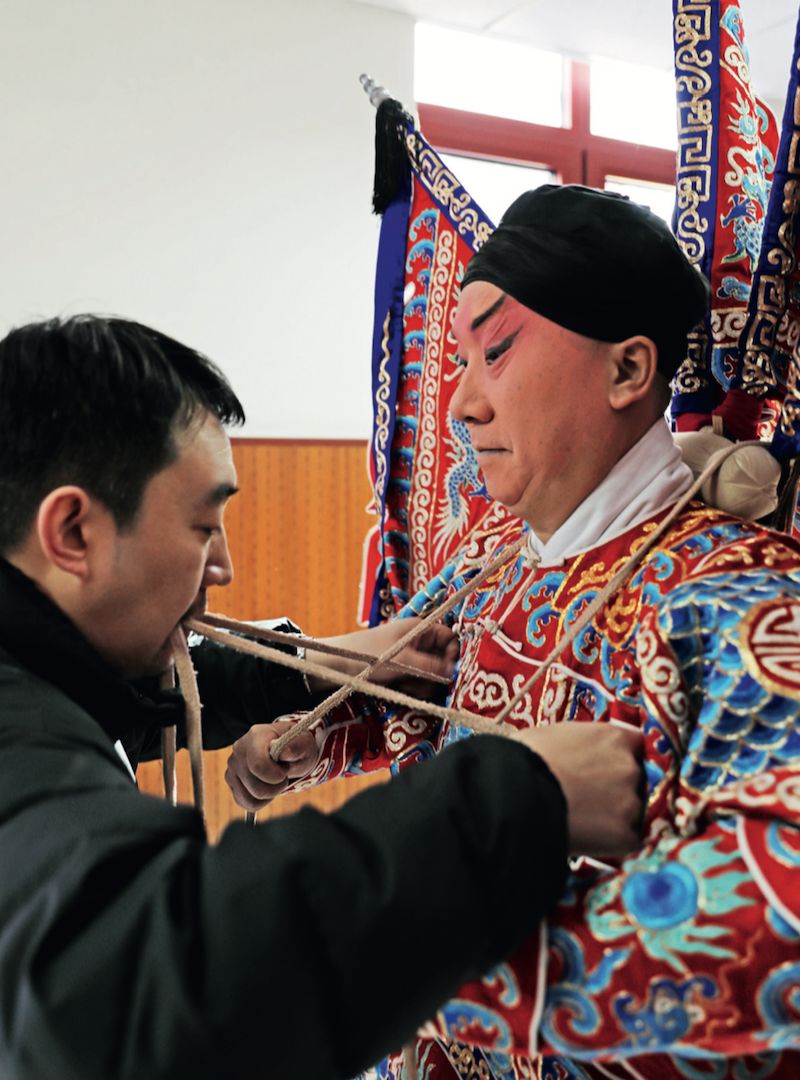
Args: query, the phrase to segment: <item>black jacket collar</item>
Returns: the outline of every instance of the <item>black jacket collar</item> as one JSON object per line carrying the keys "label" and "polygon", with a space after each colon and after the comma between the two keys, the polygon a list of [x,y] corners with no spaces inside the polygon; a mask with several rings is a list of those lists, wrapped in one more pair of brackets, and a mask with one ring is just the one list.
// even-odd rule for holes
{"label": "black jacket collar", "polygon": [[178,690],[159,691],[154,679],[140,684],[125,681],[110,668],[65,614],[38,589],[34,582],[6,560],[0,557],[0,647],[31,672],[56,687],[93,717],[112,740],[138,741],[144,729],[175,724],[184,714],[183,700]]}

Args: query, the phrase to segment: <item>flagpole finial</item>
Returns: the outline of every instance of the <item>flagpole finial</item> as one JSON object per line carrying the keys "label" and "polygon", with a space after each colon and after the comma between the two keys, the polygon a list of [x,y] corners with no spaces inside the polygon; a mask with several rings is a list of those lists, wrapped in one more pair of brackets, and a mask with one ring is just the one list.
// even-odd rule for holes
{"label": "flagpole finial", "polygon": [[391,95],[382,85],[376,84],[374,80],[366,74],[362,73],[359,77],[359,80],[372,105],[376,108],[385,100],[390,99]]}

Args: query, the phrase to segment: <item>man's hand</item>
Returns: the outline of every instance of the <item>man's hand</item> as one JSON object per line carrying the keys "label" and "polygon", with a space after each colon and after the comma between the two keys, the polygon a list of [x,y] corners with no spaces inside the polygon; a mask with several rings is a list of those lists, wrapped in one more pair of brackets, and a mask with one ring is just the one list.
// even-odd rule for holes
{"label": "man's hand", "polygon": [[543,758],[561,785],[568,805],[569,848],[572,854],[620,857],[640,844],[644,779],[641,763],[642,737],[640,732],[605,723],[574,722],[556,724],[519,732],[518,738]]}
{"label": "man's hand", "polygon": [[269,724],[254,725],[245,735],[233,744],[227,764],[225,778],[238,805],[249,811],[258,811],[286,789],[289,780],[303,777],[313,769],[319,757],[319,750],[312,732],[304,732],[283,748],[280,761],[273,761],[269,753],[269,745],[297,722],[293,719],[281,719]]}
{"label": "man's hand", "polygon": [[[450,628],[438,623],[430,626],[395,658],[397,662],[446,679],[451,678],[459,650],[458,640]],[[376,656],[382,654],[419,622],[417,618],[395,619],[379,626],[324,640],[328,644]],[[371,681],[391,686],[423,699],[441,696],[442,684],[411,676],[390,666],[376,668],[370,677]],[[314,652],[308,649],[307,657],[343,673],[355,675],[365,667],[365,663]],[[309,675],[309,686],[315,692],[326,691],[331,685],[316,677]]]}

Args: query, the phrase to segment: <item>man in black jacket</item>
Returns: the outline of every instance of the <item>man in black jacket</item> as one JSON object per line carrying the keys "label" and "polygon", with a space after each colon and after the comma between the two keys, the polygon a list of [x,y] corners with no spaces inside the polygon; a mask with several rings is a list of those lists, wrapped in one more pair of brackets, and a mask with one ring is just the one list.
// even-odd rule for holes
{"label": "man in black jacket", "polygon": [[[206,588],[231,580],[222,513],[237,484],[224,424],[243,420],[241,406],[220,372],[201,355],[140,324],[85,316],[20,328],[0,342],[0,1072],[8,1080],[149,1080],[250,1075],[297,1080],[348,1077],[408,1036],[462,982],[504,957],[560,895],[567,851],[621,851],[633,843],[638,808],[635,736],[604,727],[574,740],[567,726],[530,735],[530,749],[492,736],[466,742],[384,787],[364,793],[331,817],[310,810],[258,829],[233,824],[216,847],[208,847],[197,813],[139,795],[129,773],[142,753],[150,757],[162,726],[182,721],[182,700],[173,692],[157,690],[157,678],[172,662],[170,635],[186,616],[203,608]],[[204,643],[196,651],[207,745],[225,745],[258,720],[309,704],[309,692],[294,675]],[[411,962],[417,934],[406,914],[417,903],[461,930],[426,943],[428,966],[422,984]],[[394,978],[381,982],[382,959],[370,960],[369,941],[391,937],[397,944]],[[432,668],[448,666],[448,641],[442,635],[429,641]],[[607,788],[615,791],[614,806],[602,806]]]}

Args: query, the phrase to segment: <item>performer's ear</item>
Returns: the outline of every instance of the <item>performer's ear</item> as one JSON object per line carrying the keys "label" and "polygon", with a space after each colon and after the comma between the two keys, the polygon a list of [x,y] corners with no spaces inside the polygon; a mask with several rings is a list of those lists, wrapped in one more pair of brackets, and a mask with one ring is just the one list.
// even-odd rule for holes
{"label": "performer's ear", "polygon": [[92,522],[98,508],[94,499],[83,489],[74,485],[65,485],[51,491],[40,504],[36,520],[36,533],[42,553],[54,567],[85,580],[89,575],[89,563],[93,529]]}
{"label": "performer's ear", "polygon": [[610,350],[611,370],[611,383],[609,391],[609,403],[612,409],[621,410],[645,398],[650,394],[657,376],[657,348],[652,340],[643,336],[636,336],[612,345]]}

